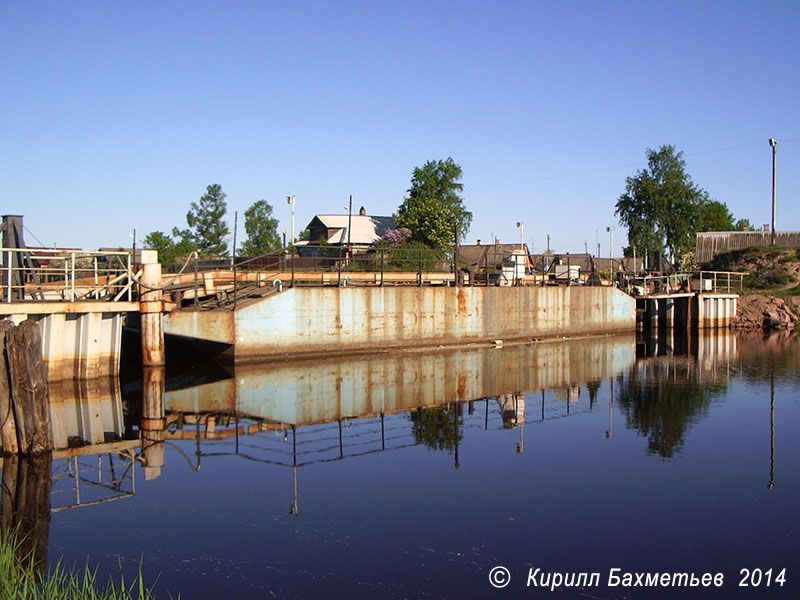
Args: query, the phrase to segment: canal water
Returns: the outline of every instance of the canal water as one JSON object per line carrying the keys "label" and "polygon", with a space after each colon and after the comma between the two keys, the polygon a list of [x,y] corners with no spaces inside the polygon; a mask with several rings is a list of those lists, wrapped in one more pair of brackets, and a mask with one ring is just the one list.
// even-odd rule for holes
{"label": "canal water", "polygon": [[388,353],[346,359],[276,363],[233,368],[205,365],[182,373],[146,372],[141,379],[52,388],[53,415],[72,449],[57,453],[43,474],[5,459],[3,479],[18,497],[39,498],[46,506],[32,509],[3,496],[3,523],[22,521],[34,532],[41,561],[98,565],[101,580],[121,567],[129,577],[141,567],[159,597],[206,598],[798,598],[800,594],[800,357],[798,337],[724,334],[684,339],[638,339],[625,335],[453,351]]}

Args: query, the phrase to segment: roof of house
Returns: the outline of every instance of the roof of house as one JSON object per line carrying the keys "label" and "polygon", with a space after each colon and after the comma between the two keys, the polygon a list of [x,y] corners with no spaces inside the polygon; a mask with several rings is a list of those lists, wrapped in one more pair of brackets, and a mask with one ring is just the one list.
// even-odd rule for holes
{"label": "roof of house", "polygon": [[[487,264],[487,259],[489,265],[496,265],[502,263],[505,258],[514,252],[519,252],[520,248],[520,243],[510,244],[499,244],[477,245],[459,245],[459,261],[462,263],[466,262],[469,267],[481,267]],[[529,256],[527,245],[525,244],[523,250],[526,256]],[[532,266],[529,258],[528,265]]]}
{"label": "roof of house", "polygon": [[331,244],[342,244],[348,242],[348,222],[351,228],[349,239],[350,244],[371,244],[381,239],[387,230],[395,228],[395,223],[392,217],[360,215],[331,214],[329,215],[316,215],[309,224],[307,228],[312,229],[317,221],[328,230],[328,237],[326,241]]}

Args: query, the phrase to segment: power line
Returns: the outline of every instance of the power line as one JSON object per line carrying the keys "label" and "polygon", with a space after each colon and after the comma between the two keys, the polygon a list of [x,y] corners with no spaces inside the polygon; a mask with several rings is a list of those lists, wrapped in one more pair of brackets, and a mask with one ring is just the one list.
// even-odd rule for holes
{"label": "power line", "polygon": [[[574,172],[535,178],[513,182],[473,188],[465,188],[465,191],[480,191],[548,181],[592,174],[647,165],[647,161],[639,161],[639,162]],[[762,142],[755,142],[744,144],[723,148],[684,154],[684,156],[689,157],[725,152],[748,147],[762,145]]]}

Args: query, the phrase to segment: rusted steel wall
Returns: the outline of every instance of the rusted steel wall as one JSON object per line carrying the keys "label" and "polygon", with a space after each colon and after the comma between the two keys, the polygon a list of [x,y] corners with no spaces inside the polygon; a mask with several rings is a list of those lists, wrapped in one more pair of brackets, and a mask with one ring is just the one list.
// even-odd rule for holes
{"label": "rusted steel wall", "polygon": [[542,390],[560,390],[599,381],[629,369],[635,362],[635,337],[631,333],[612,336],[511,346],[498,350],[485,348],[439,352],[405,352],[401,354],[363,356],[324,360],[301,360],[238,366],[232,379],[166,393],[166,410],[193,413],[237,410],[240,414],[279,423],[301,425],[485,398]]}
{"label": "rusted steel wall", "polygon": [[178,335],[226,344],[233,344],[235,340],[235,323],[233,310],[190,311],[175,311],[164,314],[164,334]]}
{"label": "rusted steel wall", "polygon": [[[635,328],[635,300],[613,287],[553,287],[421,287],[383,287],[301,288],[289,289],[235,312],[235,357],[240,358],[281,354],[342,352],[373,348],[446,344],[475,341],[631,330]],[[173,313],[168,316],[166,332],[216,340],[219,333],[201,331],[206,325],[203,321],[210,313],[198,313],[190,329],[178,327],[178,321],[190,318]],[[217,327],[212,318],[207,328]]]}
{"label": "rusted steel wall", "polygon": [[61,302],[57,303],[37,302],[19,303],[0,303],[0,318],[8,318],[17,325],[27,318],[36,320],[42,335],[42,348],[48,381],[55,381],[75,379],[89,379],[119,375],[122,326],[125,312],[138,310],[138,304],[130,302]]}

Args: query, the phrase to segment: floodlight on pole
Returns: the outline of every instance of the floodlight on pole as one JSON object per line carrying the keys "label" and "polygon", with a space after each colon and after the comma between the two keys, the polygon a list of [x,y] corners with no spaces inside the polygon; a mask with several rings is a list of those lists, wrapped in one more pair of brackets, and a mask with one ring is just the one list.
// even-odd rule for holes
{"label": "floodlight on pole", "polygon": [[607,233],[608,231],[610,236],[610,241],[609,258],[611,259],[612,263],[612,269],[613,267],[613,238],[614,226],[610,226],[606,227],[606,229]]}
{"label": "floodlight on pole", "polygon": [[516,223],[516,225],[520,230],[520,251],[524,251],[524,222],[521,221]]}
{"label": "floodlight on pole", "polygon": [[294,245],[295,241],[295,196],[291,195],[287,197],[287,203],[291,205],[291,245]]}
{"label": "floodlight on pole", "polygon": [[772,149],[773,158],[772,165],[772,207],[771,230],[771,245],[775,245],[776,217],[776,193],[777,171],[777,152],[778,140],[774,138],[770,138],[768,141]]}

